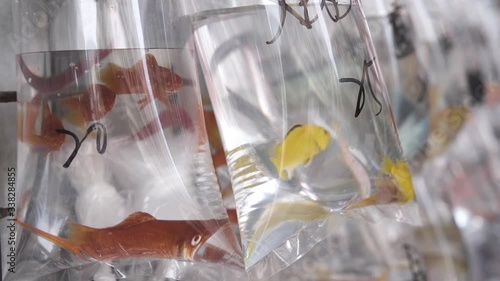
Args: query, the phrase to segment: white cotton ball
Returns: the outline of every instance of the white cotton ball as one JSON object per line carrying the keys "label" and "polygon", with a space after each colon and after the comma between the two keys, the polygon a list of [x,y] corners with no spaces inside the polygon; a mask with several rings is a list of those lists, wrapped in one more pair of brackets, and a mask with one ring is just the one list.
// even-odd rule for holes
{"label": "white cotton ball", "polygon": [[100,182],[81,190],[77,198],[75,207],[80,223],[90,227],[101,228],[112,226],[124,220],[128,214],[126,208],[125,201],[116,190],[113,186],[105,182]]}

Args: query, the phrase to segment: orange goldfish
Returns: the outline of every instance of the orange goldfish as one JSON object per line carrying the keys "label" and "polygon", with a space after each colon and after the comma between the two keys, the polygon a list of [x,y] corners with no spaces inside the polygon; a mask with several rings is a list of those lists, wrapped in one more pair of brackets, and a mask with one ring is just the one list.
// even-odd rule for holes
{"label": "orange goldfish", "polygon": [[27,110],[24,125],[24,129],[21,134],[17,133],[20,140],[27,143],[36,148],[41,148],[46,150],[46,155],[51,152],[59,150],[65,141],[66,135],[56,132],[57,129],[64,129],[61,120],[51,112],[47,102],[45,102],[44,109],[44,117],[42,121],[40,133],[36,133],[35,126],[36,121],[39,110],[39,104],[37,99],[28,104],[26,110]]}
{"label": "orange goldfish", "polygon": [[69,238],[65,239],[50,234],[18,220],[17,223],[26,229],[54,243],[86,260],[89,257],[99,261],[106,261],[116,259],[133,257],[135,258],[150,257],[185,260],[194,260],[196,252],[213,234],[227,224],[227,220],[174,221],[158,220],[149,214],[142,212],[135,212],[120,223],[111,227],[100,229],[93,228],[73,223],[69,223]]}
{"label": "orange goldfish", "polygon": [[116,94],[105,86],[97,84],[93,84],[88,87],[86,92],[85,92],[80,95],[68,98],[63,102],[65,106],[72,110],[68,119],[68,120],[78,126],[83,127],[85,132],[88,123],[102,118],[114,107]]}
{"label": "orange goldfish", "polygon": [[136,64],[129,68],[122,67],[111,62],[99,73],[101,81],[112,91],[117,95],[137,93],[143,93],[147,95],[137,102],[141,110],[152,101],[152,98],[156,98],[168,107],[172,106],[171,105],[168,97],[178,92],[183,85],[183,79],[175,73],[169,69],[158,65],[156,58],[150,54],[146,54],[145,60],[139,60]]}

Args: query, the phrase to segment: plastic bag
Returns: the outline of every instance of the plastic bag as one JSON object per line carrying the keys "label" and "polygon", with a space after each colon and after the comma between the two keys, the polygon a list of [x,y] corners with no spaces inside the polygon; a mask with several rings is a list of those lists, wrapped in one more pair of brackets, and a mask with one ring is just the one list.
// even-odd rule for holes
{"label": "plastic bag", "polygon": [[231,222],[234,231],[239,241],[241,241],[235,202],[233,190],[225,156],[225,152],[223,147],[219,129],[213,109],[212,104],[211,104],[203,77],[201,76],[202,93],[203,111],[206,129],[211,152],[218,183],[220,187],[220,191],[222,195],[222,199],[226,208],[230,222]]}
{"label": "plastic bag", "polygon": [[427,127],[426,123],[427,113],[427,79],[415,52],[415,45],[413,41],[412,24],[409,18],[406,7],[399,2],[380,0],[363,2],[363,7],[377,54],[384,79],[388,90],[396,124],[397,125],[402,148],[405,156],[411,166],[416,166],[424,148],[427,136]]}
{"label": "plastic bag", "polygon": [[272,281],[288,280],[292,281],[309,280],[315,281],[326,280],[350,280],[354,281],[369,280],[377,280],[384,281],[389,280],[389,269],[384,255],[380,254],[382,250],[381,245],[374,237],[374,224],[368,223],[358,220],[349,219],[336,214],[335,219],[336,228],[330,235],[315,246],[306,254],[288,268],[270,278],[263,280]]}
{"label": "plastic bag", "polygon": [[[59,280],[91,280],[105,274],[121,278],[138,275],[177,278],[194,265],[203,263],[218,267],[242,267],[241,252],[222,202],[213,167],[204,126],[194,47],[187,39],[191,30],[189,25],[180,25],[173,1],[152,1],[139,4],[85,1],[64,4],[51,21],[49,37],[44,37],[44,30],[38,30],[34,42],[55,42],[52,47],[28,46],[42,51],[22,52],[18,57],[18,82],[20,123],[18,158],[17,228],[18,234],[14,250],[16,257],[15,273],[8,272],[6,280],[55,278]],[[96,11],[110,14],[101,21],[95,22],[98,36],[92,37],[78,26],[87,16],[96,15]],[[36,6],[36,1],[14,4],[21,12]],[[74,34],[65,39],[60,23],[65,21]],[[110,17],[123,24],[106,25]],[[160,26],[171,26],[177,23],[175,32]],[[69,44],[76,50],[62,51]],[[140,14],[150,15],[141,19]]]}
{"label": "plastic bag", "polygon": [[397,60],[402,54],[403,50],[396,45],[397,35],[393,30],[391,14],[392,10],[391,6],[384,0],[375,0],[362,2],[363,11],[365,12],[366,18],[372,39],[374,47],[377,52],[378,60],[383,78],[386,85],[393,111],[395,121],[398,126],[403,117],[404,112],[400,110],[401,104],[404,97],[400,80],[404,77],[400,77]]}
{"label": "plastic bag", "polygon": [[[422,192],[428,192],[425,186],[416,185],[416,191],[422,211],[426,207],[425,211],[422,215],[423,219],[423,226],[416,226],[385,221],[374,225],[371,234],[376,239],[380,246],[380,253],[386,260],[389,272],[387,280],[410,280],[414,281],[423,280],[435,281],[442,280],[469,280],[469,267],[464,245],[458,229],[453,220],[449,206],[443,205],[441,198],[430,200],[426,197],[421,197]],[[422,200],[427,200],[425,204],[420,204]]]}
{"label": "plastic bag", "polygon": [[[246,255],[245,265],[250,272],[260,276],[268,276],[287,266],[326,236],[331,230],[328,217],[330,212],[343,210],[347,213],[359,213],[367,219],[373,220],[382,213],[394,219],[411,222],[415,219],[407,216],[398,204],[371,209],[345,210],[367,204],[377,203],[374,196],[358,205],[358,203],[384,188],[382,174],[395,179],[394,173],[404,181],[411,176],[404,161],[385,88],[363,14],[357,1],[332,2],[290,2],[255,1],[255,5],[215,10],[198,14],[195,19],[195,41],[222,138],[234,190],[242,240]],[[406,181],[407,193],[406,202],[412,199],[411,181]],[[386,192],[385,204],[393,198]]]}

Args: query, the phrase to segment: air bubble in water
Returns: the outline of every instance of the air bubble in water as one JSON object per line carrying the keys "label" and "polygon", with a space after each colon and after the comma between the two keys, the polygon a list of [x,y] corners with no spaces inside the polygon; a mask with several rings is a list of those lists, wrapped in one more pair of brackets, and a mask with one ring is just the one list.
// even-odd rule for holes
{"label": "air bubble in water", "polygon": [[32,77],[28,78],[28,83],[31,83],[32,82],[32,78],[30,78]]}
{"label": "air bubble in water", "polygon": [[71,67],[75,67],[75,63],[73,62],[72,62],[68,65]]}

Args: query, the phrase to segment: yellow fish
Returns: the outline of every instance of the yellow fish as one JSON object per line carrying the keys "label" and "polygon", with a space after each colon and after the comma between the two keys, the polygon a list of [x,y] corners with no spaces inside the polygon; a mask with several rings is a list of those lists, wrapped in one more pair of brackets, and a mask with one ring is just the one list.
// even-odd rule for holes
{"label": "yellow fish", "polygon": [[385,204],[397,202],[403,204],[411,202],[415,197],[411,174],[407,162],[398,160],[394,163],[387,155],[384,159],[383,165],[378,178],[375,183],[377,190],[375,194],[346,208],[347,209],[359,208],[360,207],[372,205]]}
{"label": "yellow fish", "polygon": [[330,214],[325,208],[315,202],[309,202],[305,201],[303,202],[281,202],[275,203],[267,209],[258,222],[255,227],[255,231],[252,239],[248,242],[247,249],[247,258],[249,257],[256,244],[266,238],[262,235],[267,231],[271,230],[276,226],[289,221],[295,221],[308,222],[325,218]]}
{"label": "yellow fish", "polygon": [[322,127],[314,125],[296,125],[290,129],[283,141],[274,147],[272,154],[274,154],[270,159],[276,168],[279,174],[279,177],[286,180],[292,177],[293,169],[300,165],[308,165],[314,157],[322,151],[325,150],[330,142],[330,133]]}

